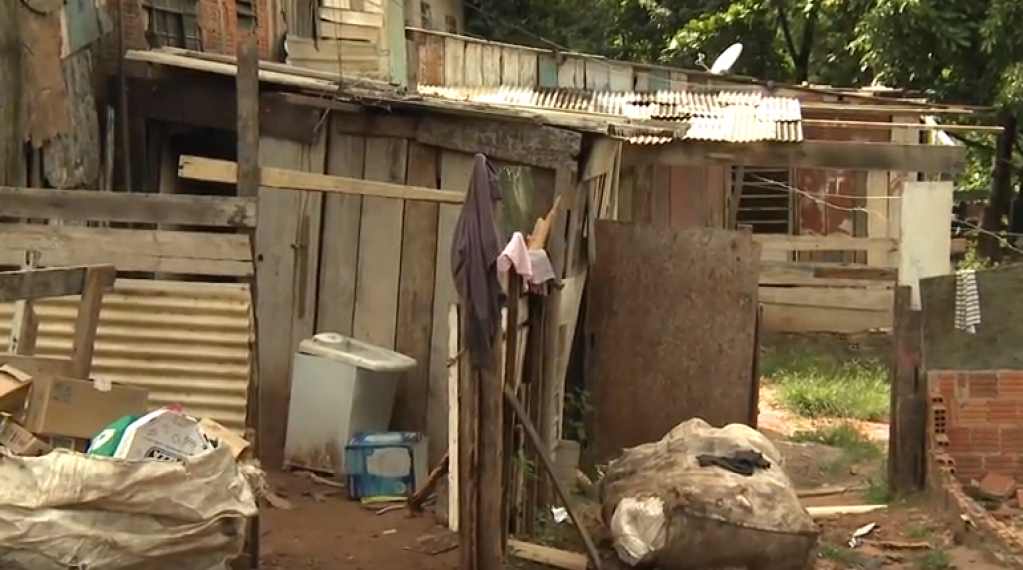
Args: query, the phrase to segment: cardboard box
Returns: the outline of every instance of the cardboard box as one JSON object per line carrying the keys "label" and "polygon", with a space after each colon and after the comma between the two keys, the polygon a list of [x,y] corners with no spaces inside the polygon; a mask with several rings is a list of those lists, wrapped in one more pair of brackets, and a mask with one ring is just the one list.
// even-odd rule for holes
{"label": "cardboard box", "polygon": [[208,418],[205,418],[200,421],[200,426],[209,440],[212,442],[215,447],[226,446],[231,450],[233,455],[236,460],[242,459],[251,449],[251,444],[241,436],[230,430],[221,424]]}
{"label": "cardboard box", "polygon": [[0,445],[7,448],[10,452],[16,455],[30,457],[35,457],[43,455],[52,451],[52,447],[34,436],[31,432],[18,425],[10,415],[3,415],[0,419]]}
{"label": "cardboard box", "polygon": [[36,434],[51,435],[90,439],[118,419],[126,415],[144,415],[148,407],[148,390],[114,384],[109,391],[100,391],[91,381],[65,378],[35,377],[33,382],[23,427]]}
{"label": "cardboard box", "polygon": [[0,412],[11,414],[16,419],[21,419],[29,394],[33,377],[21,370],[9,365],[1,365],[0,370]]}

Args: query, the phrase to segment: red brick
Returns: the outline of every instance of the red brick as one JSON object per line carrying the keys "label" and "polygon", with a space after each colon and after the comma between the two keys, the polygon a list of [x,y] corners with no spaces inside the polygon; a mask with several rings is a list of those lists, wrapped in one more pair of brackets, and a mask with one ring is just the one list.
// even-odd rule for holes
{"label": "red brick", "polygon": [[990,422],[994,423],[1015,425],[1018,421],[1019,402],[1012,399],[997,399],[988,401],[988,417]]}
{"label": "red brick", "polygon": [[939,393],[948,398],[954,398],[957,375],[957,373],[952,371],[937,371],[928,373],[928,380],[929,388],[935,390]]}
{"label": "red brick", "polygon": [[984,468],[989,472],[994,472],[1008,476],[1012,476],[1016,473],[1019,466],[1018,457],[1014,454],[995,454],[984,457]]}
{"label": "red brick", "polygon": [[971,451],[970,447],[971,439],[971,428],[967,427],[960,427],[951,427],[946,430],[946,434],[948,438],[950,450],[954,452],[960,451],[965,452]]}
{"label": "red brick", "polygon": [[1000,428],[989,426],[978,426],[972,428],[970,436],[970,451],[974,453],[997,453],[1001,452],[1001,447]]}
{"label": "red brick", "polygon": [[1023,371],[1015,370],[1003,370],[996,373],[998,392],[1001,397],[1010,397],[1023,398]]}
{"label": "red brick", "polygon": [[1003,427],[1001,431],[1001,438],[1002,452],[1009,453],[1023,454],[1023,427]]}
{"label": "red brick", "polygon": [[967,380],[968,397],[972,399],[975,398],[994,398],[998,396],[997,381],[996,373],[991,372],[970,372],[966,374]]}
{"label": "red brick", "polygon": [[988,420],[988,408],[986,400],[970,400],[959,406],[955,413],[954,423],[966,426],[983,426],[987,424]]}
{"label": "red brick", "polygon": [[969,482],[970,479],[979,479],[984,475],[983,461],[983,457],[975,453],[958,453],[953,456],[955,461],[954,467],[959,478],[964,481]]}
{"label": "red brick", "polygon": [[1002,499],[1009,498],[1015,491],[1017,486],[1014,478],[1004,473],[994,472],[988,472],[981,481],[979,490],[987,496]]}

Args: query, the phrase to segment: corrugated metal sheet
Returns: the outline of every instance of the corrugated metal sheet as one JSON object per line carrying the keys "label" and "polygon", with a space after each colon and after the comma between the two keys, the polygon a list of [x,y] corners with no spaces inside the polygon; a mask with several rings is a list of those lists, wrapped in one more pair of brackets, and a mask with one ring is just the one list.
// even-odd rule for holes
{"label": "corrugated metal sheet", "polygon": [[[106,294],[101,314],[93,365],[93,377],[148,388],[152,408],[174,403],[181,404],[191,415],[211,418],[240,432],[244,429],[250,363],[251,305],[249,287],[245,285],[129,280],[118,280],[113,291]],[[36,354],[43,356],[66,357],[70,355],[78,297],[38,300],[35,305],[40,322]],[[0,350],[6,350],[13,313],[13,304],[0,304]]]}
{"label": "corrugated metal sheet", "polygon": [[[421,94],[445,99],[574,112],[628,119],[641,125],[649,121],[686,123],[689,127],[681,139],[733,142],[778,141],[798,142],[802,140],[801,107],[796,98],[768,96],[758,90],[722,90],[662,91],[654,93],[613,92],[522,87],[458,87],[418,86]],[[660,136],[630,137],[633,144],[660,144],[674,139]]]}

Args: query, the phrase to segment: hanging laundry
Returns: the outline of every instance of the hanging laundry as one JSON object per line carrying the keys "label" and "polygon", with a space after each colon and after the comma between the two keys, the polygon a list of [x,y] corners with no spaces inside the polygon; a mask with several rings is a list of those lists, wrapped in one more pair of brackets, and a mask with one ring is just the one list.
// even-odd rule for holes
{"label": "hanging laundry", "polygon": [[498,258],[498,270],[503,273],[507,272],[512,269],[523,279],[523,289],[532,292],[542,292],[542,284],[554,279],[554,270],[546,251],[539,249],[529,251],[525,238],[521,232],[515,232]]}
{"label": "hanging laundry", "polygon": [[954,322],[955,328],[972,334],[976,332],[976,328],[981,322],[981,311],[977,279],[975,270],[958,270],[956,275],[955,316]]}

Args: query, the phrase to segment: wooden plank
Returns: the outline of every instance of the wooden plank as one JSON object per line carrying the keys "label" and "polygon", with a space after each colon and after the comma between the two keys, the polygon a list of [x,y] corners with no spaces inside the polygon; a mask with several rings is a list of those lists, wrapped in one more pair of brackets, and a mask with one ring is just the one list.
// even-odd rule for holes
{"label": "wooden plank", "polygon": [[237,105],[237,197],[258,197],[260,181],[259,158],[259,73],[259,49],[255,35],[251,30],[246,31],[238,30],[242,37],[238,42],[238,72],[236,77]]}
{"label": "wooden plank", "polygon": [[[884,171],[872,170],[866,173],[865,203],[866,213],[867,237],[874,237],[889,238],[893,237],[889,229],[888,211],[889,207],[888,184],[888,173]],[[877,266],[891,266],[897,262],[897,253],[874,250],[868,250],[866,256],[867,264]]]}
{"label": "wooden plank", "polygon": [[95,338],[102,306],[104,292],[111,289],[116,278],[116,269],[112,266],[88,267],[84,278],[82,294],[78,307],[73,334],[71,352],[71,377],[81,379],[89,379],[91,375],[92,363],[95,347]]}
{"label": "wooden plank", "polygon": [[900,285],[909,286],[912,292],[911,310],[921,310],[920,279],[951,274],[951,225],[948,218],[954,204],[954,187],[952,181],[917,182],[909,181],[902,186],[900,225],[900,250],[898,276]]}
{"label": "wooden plank", "polygon": [[528,54],[518,49],[510,47],[501,48],[501,76],[499,85],[506,86],[523,86],[519,81],[519,70],[522,57]]}
{"label": "wooden plank", "polygon": [[538,76],[537,87],[555,88],[559,87],[558,75],[558,67],[554,55],[538,55],[538,66],[537,70]]}
{"label": "wooden plank", "polygon": [[797,143],[773,142],[760,142],[737,145],[733,143],[682,141],[656,147],[629,147],[630,161],[665,164],[679,166],[699,166],[708,164],[768,166],[772,167],[871,170],[911,170],[929,173],[956,173],[962,170],[965,158],[965,147],[933,146],[884,143],[844,142],[816,140]]}
{"label": "wooden plank", "polygon": [[[278,470],[284,466],[284,445],[290,397],[291,362],[294,351],[294,313],[300,272],[298,251],[303,194],[299,192],[282,192],[261,186],[259,199],[260,207],[256,233],[257,273],[257,294],[256,303],[257,321],[259,388],[259,432],[257,438],[262,463]],[[260,162],[266,164],[288,164],[294,168],[299,168],[300,149],[287,141],[264,136],[260,142]]]}
{"label": "wooden plank", "polygon": [[0,353],[0,366],[9,365],[28,374],[35,376],[41,376],[46,375],[70,377],[72,373],[70,360],[66,358],[45,357],[20,355],[16,354],[6,354]]}
{"label": "wooden plank", "polygon": [[251,250],[246,236],[233,234],[174,231],[96,228],[26,224],[0,224],[0,242],[7,251],[39,251],[41,265],[53,267],[54,263],[47,256],[63,250],[79,252],[84,255],[101,253],[111,258],[105,263],[114,263],[116,254],[216,261],[251,261]]}
{"label": "wooden plank", "polygon": [[[324,196],[323,242],[321,255],[320,296],[331,301],[318,304],[317,328],[319,332],[334,332],[348,336],[352,335],[353,329],[358,263],[359,237],[361,226],[363,196],[359,195],[332,193]],[[332,130],[326,162],[327,174],[358,178],[362,178],[364,174],[365,138],[338,133],[336,129]],[[334,123],[342,122],[344,118],[335,116],[330,120]]]}
{"label": "wooden plank", "polygon": [[[460,352],[459,337],[459,317],[457,304],[452,304],[449,309],[446,327],[443,329],[448,331],[448,349],[446,365],[448,371],[445,377],[447,381],[447,392],[443,402],[447,408],[446,425],[448,434],[446,450],[449,458],[448,491],[448,529],[454,532],[459,532],[459,506],[460,502],[459,456],[459,374],[460,368],[458,364]],[[437,403],[441,402],[431,394],[428,422]],[[435,452],[431,447],[431,459]]]}
{"label": "wooden plank", "polygon": [[897,270],[890,268],[874,267],[850,264],[812,263],[799,263],[762,261],[760,279],[760,285],[801,285],[825,287],[851,287],[855,288],[876,287],[890,288],[895,284]]}
{"label": "wooden plank", "polygon": [[557,86],[562,88],[575,89],[585,89],[585,61],[577,56],[566,55],[557,65]]}
{"label": "wooden plank", "polygon": [[428,86],[438,86],[445,85],[445,39],[441,37],[431,35],[424,38],[418,49],[419,56],[418,61],[419,68],[418,75],[420,84]]}
{"label": "wooden plank", "polygon": [[502,85],[502,51],[500,47],[496,45],[486,44],[482,46],[481,55],[481,74],[482,85],[490,87],[497,87]]}
{"label": "wooden plank", "polygon": [[[363,199],[362,218],[360,229],[357,284],[353,331],[355,338],[389,349],[395,346],[402,236],[404,205],[402,200],[368,196]],[[373,137],[366,140],[365,173],[366,179],[399,183],[405,181],[407,161],[408,142],[400,139]]]}
{"label": "wooden plank", "polygon": [[[286,40],[287,63],[292,66],[319,71],[337,73],[354,73],[377,79],[385,78],[388,71],[388,58],[378,45],[368,42],[345,39],[330,40],[321,38],[316,40],[287,35]],[[261,78],[266,70],[260,70]]]}
{"label": "wooden plank", "polygon": [[[261,172],[261,183],[263,187],[293,190],[299,190],[353,194],[379,198],[417,200],[451,203],[460,203],[464,198],[453,193],[435,189],[407,186],[400,184],[327,175],[319,173],[269,167],[262,167]],[[184,178],[232,184],[236,181],[237,166],[233,162],[186,155],[182,155],[179,162],[179,176]]]}
{"label": "wooden plank", "polygon": [[256,199],[248,198],[134,193],[112,193],[88,190],[63,190],[34,188],[0,187],[0,200],[5,217],[70,221],[102,221],[184,225],[195,226],[251,228],[255,226],[256,212]]}
{"label": "wooden plank", "polygon": [[508,540],[508,547],[510,555],[523,560],[563,570],[587,570],[588,562],[585,555],[540,545],[514,540]]}
{"label": "wooden plank", "polygon": [[888,238],[863,238],[839,235],[816,236],[806,235],[793,236],[787,235],[757,234],[753,239],[762,245],[764,251],[868,251],[873,250],[894,251],[899,247],[896,241]]}
{"label": "wooden plank", "polygon": [[539,86],[539,81],[538,76],[539,72],[538,63],[538,56],[535,52],[529,51],[523,51],[519,56],[518,86],[534,88]]}
{"label": "wooden plank", "polygon": [[483,64],[482,45],[476,42],[466,42],[464,54],[464,76],[462,85],[472,87],[483,86]]}
{"label": "wooden plank", "polygon": [[801,307],[785,305],[763,305],[764,319],[764,330],[792,333],[830,333],[851,334],[891,327],[892,319],[890,311],[868,311],[837,309],[825,309],[810,307]]}
{"label": "wooden plank", "polygon": [[[31,300],[50,297],[62,297],[82,294],[85,287],[85,279],[89,270],[96,267],[84,266],[43,269],[29,269],[14,271],[0,272],[0,303],[12,302],[22,300]],[[104,290],[109,289],[113,283],[112,278]],[[110,265],[97,266],[103,269],[114,267]]]}
{"label": "wooden plank", "polygon": [[[433,305],[439,204],[423,202],[406,202],[401,243],[401,265],[398,291],[397,332],[394,349],[415,359],[417,366],[406,374],[399,389],[393,415],[399,429],[424,433],[439,447],[445,443],[444,429],[435,434],[429,432],[430,423],[428,419],[431,413],[436,414],[433,426],[446,421],[445,409],[430,410],[431,392],[439,392],[442,399],[448,390],[446,384],[431,385],[430,368]],[[412,142],[408,149],[408,163],[407,182],[423,186],[439,186],[439,154],[436,149]]]}
{"label": "wooden plank", "polygon": [[884,312],[890,310],[892,294],[892,290],[803,287],[782,287],[760,286],[759,291],[759,302],[766,305],[777,305],[818,308]]}
{"label": "wooden plank", "polygon": [[444,37],[444,81],[443,85],[451,86],[456,85],[460,86],[465,84],[465,59],[466,43],[462,40],[455,37]]}
{"label": "wooden plank", "polygon": [[615,63],[610,64],[609,75],[609,90],[617,92],[630,92],[634,90],[633,79],[633,70],[632,66],[622,63]]}
{"label": "wooden plank", "polygon": [[380,42],[382,33],[380,28],[362,26],[325,21],[319,22],[319,36],[324,39],[333,40],[350,40],[375,44]]}
{"label": "wooden plank", "polygon": [[341,24],[375,28],[382,28],[384,24],[384,18],[382,14],[378,14],[361,11],[330,7],[322,7],[318,10],[320,19]]}
{"label": "wooden plank", "polygon": [[418,126],[416,140],[421,143],[470,154],[481,153],[493,159],[553,169],[565,166],[569,162],[574,162],[581,149],[582,135],[577,132],[550,127],[513,123],[497,123],[490,121],[470,119],[456,121],[448,118],[425,117]]}
{"label": "wooden plank", "polygon": [[[438,230],[435,266],[435,278],[432,320],[430,369],[430,387],[445,385],[449,376],[447,363],[449,346],[447,319],[450,307],[458,302],[451,271],[451,250],[454,231],[460,209],[456,206],[442,204],[439,208]],[[445,151],[441,153],[440,172],[440,187],[450,191],[466,192],[471,174],[472,155]],[[447,430],[446,415],[440,416],[450,406],[458,406],[457,402],[446,400],[447,393],[431,389],[427,425],[428,432],[440,434]],[[443,445],[431,444],[430,455],[432,463],[438,461],[444,452]]]}
{"label": "wooden plank", "polygon": [[924,490],[927,467],[926,448],[919,443],[927,437],[927,380],[921,372],[922,360],[922,313],[911,308],[912,291],[907,287],[900,287],[894,298],[894,329],[895,347],[894,364],[891,379],[891,415],[893,426],[893,435],[888,457],[888,480],[893,491],[901,497]]}
{"label": "wooden plank", "polygon": [[591,59],[587,59],[584,63],[586,89],[593,91],[605,91],[609,89],[610,85],[610,69],[608,64],[605,60]]}

